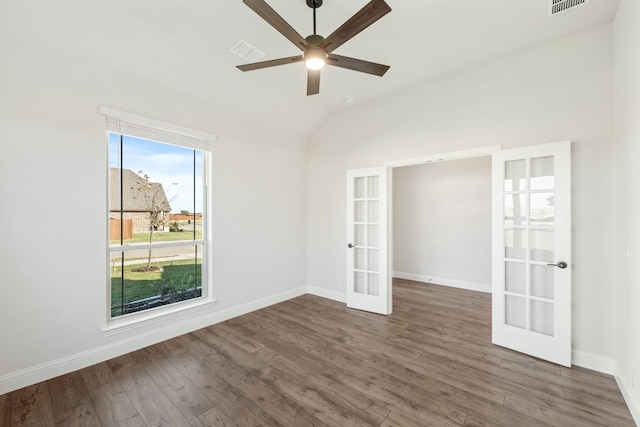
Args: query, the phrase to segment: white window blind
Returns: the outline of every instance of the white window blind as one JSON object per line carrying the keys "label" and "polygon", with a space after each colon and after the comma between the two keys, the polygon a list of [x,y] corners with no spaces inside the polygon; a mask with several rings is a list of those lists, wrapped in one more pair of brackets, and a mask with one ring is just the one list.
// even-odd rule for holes
{"label": "white window blind", "polygon": [[100,113],[106,116],[106,127],[108,131],[139,138],[210,152],[212,149],[212,144],[216,139],[215,135],[144,117],[106,107],[100,107]]}

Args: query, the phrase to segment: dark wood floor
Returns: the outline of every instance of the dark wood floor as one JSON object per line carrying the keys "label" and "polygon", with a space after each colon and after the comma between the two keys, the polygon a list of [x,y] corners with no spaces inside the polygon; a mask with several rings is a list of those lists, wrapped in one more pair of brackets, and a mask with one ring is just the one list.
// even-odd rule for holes
{"label": "dark wood floor", "polygon": [[263,309],[100,364],[0,396],[0,427],[29,425],[146,426],[458,426],[634,426],[631,416],[612,377],[580,368],[567,369],[490,345],[490,295],[400,280],[394,286],[394,314],[386,317],[348,309],[342,304],[308,295]]}

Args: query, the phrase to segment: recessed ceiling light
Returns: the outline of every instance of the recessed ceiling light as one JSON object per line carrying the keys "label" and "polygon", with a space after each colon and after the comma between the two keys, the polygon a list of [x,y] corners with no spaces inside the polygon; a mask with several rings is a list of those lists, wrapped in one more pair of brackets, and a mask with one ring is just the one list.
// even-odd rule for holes
{"label": "recessed ceiling light", "polygon": [[354,96],[348,96],[344,98],[344,102],[348,104],[353,104],[355,101],[356,100]]}

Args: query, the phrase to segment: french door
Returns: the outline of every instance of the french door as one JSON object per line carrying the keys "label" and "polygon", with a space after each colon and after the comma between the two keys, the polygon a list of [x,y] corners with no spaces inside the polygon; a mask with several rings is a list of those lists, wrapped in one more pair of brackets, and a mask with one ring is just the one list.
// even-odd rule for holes
{"label": "french door", "polygon": [[388,218],[387,214],[388,186],[388,170],[384,167],[350,170],[347,174],[347,307],[383,314],[390,314],[392,310],[391,285],[388,266],[387,253]]}
{"label": "french door", "polygon": [[566,366],[571,366],[571,201],[570,142],[560,142],[494,152],[492,161],[493,189],[493,252],[492,339],[493,343]]}

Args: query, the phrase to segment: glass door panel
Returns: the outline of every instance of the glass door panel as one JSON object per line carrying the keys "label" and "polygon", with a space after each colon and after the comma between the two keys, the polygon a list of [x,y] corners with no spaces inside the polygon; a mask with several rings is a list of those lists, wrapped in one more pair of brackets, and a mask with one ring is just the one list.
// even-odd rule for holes
{"label": "glass door panel", "polygon": [[379,238],[380,228],[378,224],[369,224],[367,227],[367,246],[371,247],[372,248],[378,248],[379,246]]}
{"label": "glass door panel", "polygon": [[365,246],[367,242],[366,225],[362,224],[355,224],[354,227],[354,245],[357,246]]}
{"label": "glass door panel", "polygon": [[523,190],[526,190],[526,159],[509,161],[505,162],[505,171],[504,190],[508,192]]}
{"label": "glass door panel", "polygon": [[357,199],[362,199],[366,197],[366,178],[362,177],[359,177],[354,179],[354,198]]}
{"label": "glass door panel", "polygon": [[354,291],[357,293],[362,294],[366,294],[366,277],[365,273],[359,271],[355,271],[354,274]]}
{"label": "glass door panel", "polygon": [[554,305],[551,303],[541,301],[533,300],[531,302],[531,330],[535,332],[550,336],[554,336]]}
{"label": "glass door panel", "polygon": [[525,229],[504,229],[505,258],[522,260],[526,260],[527,250],[527,234]]}
{"label": "glass door panel", "polygon": [[507,295],[505,303],[505,320],[506,324],[512,326],[524,329],[526,328],[526,298],[509,295]]}
{"label": "glass door panel", "polygon": [[506,324],[532,332],[553,336],[554,326],[554,268],[545,264],[554,263],[555,185],[553,156],[507,160],[504,167],[503,198],[504,314]]}
{"label": "glass door panel", "polygon": [[529,247],[530,255],[529,260],[534,261],[553,263],[555,258],[554,249],[554,233],[553,229],[531,229],[529,232],[530,237],[529,239],[530,243]]}
{"label": "glass door panel", "polygon": [[379,295],[379,283],[380,259],[379,241],[380,225],[379,176],[363,176],[354,179],[354,214],[353,233],[354,239],[353,260],[355,292],[362,294],[375,296]]}
{"label": "glass door panel", "polygon": [[520,294],[526,294],[526,263],[507,262],[505,264],[505,290],[508,292]]}
{"label": "glass door panel", "polygon": [[518,226],[526,224],[527,209],[526,204],[527,198],[525,193],[514,193],[512,194],[506,194],[504,202],[504,224],[507,225]]}
{"label": "glass door panel", "polygon": [[555,216],[554,209],[554,192],[542,192],[538,193],[530,193],[530,217],[531,225],[553,225]]}
{"label": "glass door panel", "polygon": [[534,158],[531,159],[531,175],[530,184],[531,190],[547,190],[555,188],[554,163],[554,156],[546,156],[548,157]]}
{"label": "glass door panel", "polygon": [[530,277],[531,283],[531,295],[537,297],[545,298],[553,300],[555,283],[554,279],[555,267],[544,265],[539,265],[533,264],[531,267]]}

